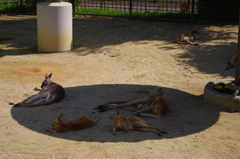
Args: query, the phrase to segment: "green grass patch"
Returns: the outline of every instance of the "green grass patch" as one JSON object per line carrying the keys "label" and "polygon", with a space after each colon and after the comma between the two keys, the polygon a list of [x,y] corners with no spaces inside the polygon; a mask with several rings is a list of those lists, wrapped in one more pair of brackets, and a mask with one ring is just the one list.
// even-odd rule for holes
{"label": "green grass patch", "polygon": [[[191,15],[189,14],[191,13],[167,13],[163,10],[158,10],[160,11],[149,12],[151,11],[146,11],[142,12],[138,11],[133,11],[132,13],[132,17],[137,18],[161,18],[172,19],[176,19],[189,20]],[[81,14],[98,15],[113,16],[126,17],[130,17],[130,12],[128,11],[125,12],[120,10],[112,9],[114,10],[106,9],[93,9],[83,8],[81,9],[77,9],[76,12],[77,14]]]}
{"label": "green grass patch", "polygon": [[76,13],[79,14],[86,14],[95,15],[99,15],[114,16],[120,16],[125,17],[130,16],[129,12],[125,12],[113,9],[114,10],[106,9],[94,9],[82,8],[80,9],[76,9]]}
{"label": "green grass patch", "polygon": [[16,12],[21,11],[36,11],[36,5],[34,4],[35,5],[29,4],[24,4],[21,8],[20,3],[21,2],[17,1],[8,2],[2,1],[0,0],[0,13]]}
{"label": "green grass patch", "polygon": [[134,11],[132,14],[133,17],[145,18],[149,18],[164,19],[176,19],[185,20],[189,20],[191,15],[190,13],[167,13],[163,11],[156,11],[152,12],[148,11],[142,12],[138,12]]}
{"label": "green grass patch", "polygon": [[8,2],[0,1],[0,12],[6,11],[10,11],[19,10],[20,8],[20,4],[19,6],[18,2],[14,2],[10,3]]}

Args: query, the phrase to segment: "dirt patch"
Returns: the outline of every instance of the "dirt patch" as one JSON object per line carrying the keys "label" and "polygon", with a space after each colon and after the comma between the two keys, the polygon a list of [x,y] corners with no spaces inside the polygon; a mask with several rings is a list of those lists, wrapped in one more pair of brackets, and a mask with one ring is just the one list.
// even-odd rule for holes
{"label": "dirt patch", "polygon": [[[239,117],[239,113],[229,113],[216,107],[212,107],[203,101],[202,96],[204,87],[208,82],[216,79],[234,76],[234,70],[225,71],[227,58],[236,51],[238,26],[234,25],[193,24],[172,22],[95,19],[73,18],[74,49],[68,52],[43,54],[37,52],[37,29],[35,16],[0,16],[0,37],[7,37],[15,39],[0,42],[0,82],[1,86],[0,107],[1,132],[0,153],[0,158],[126,158],[239,158]],[[131,100],[154,94],[159,86],[165,91],[164,97],[170,104],[170,111],[161,119],[143,118],[149,123],[169,132],[160,137],[153,133],[135,132],[117,132],[117,136],[112,135],[111,127],[113,122],[114,110],[101,113],[93,109],[97,105],[116,100]],[[13,108],[7,103],[12,102],[16,103],[35,93],[32,89],[40,86],[45,74],[53,72],[52,80],[62,85],[66,91],[66,96],[64,100],[56,104],[34,108]],[[95,126],[86,130],[55,134],[44,131],[51,128],[51,123],[60,113],[64,113],[63,121],[85,115],[91,118],[101,117],[99,123]],[[182,33],[188,33],[193,26],[201,32],[202,38],[199,46],[178,45],[172,42],[176,36]],[[121,110],[122,115],[128,117],[132,116],[132,112]]]}

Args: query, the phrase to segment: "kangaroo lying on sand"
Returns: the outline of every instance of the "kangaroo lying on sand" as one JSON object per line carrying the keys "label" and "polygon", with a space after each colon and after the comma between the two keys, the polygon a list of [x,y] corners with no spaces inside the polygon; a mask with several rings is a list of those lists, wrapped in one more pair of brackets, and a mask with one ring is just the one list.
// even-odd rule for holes
{"label": "kangaroo lying on sand", "polygon": [[228,65],[225,69],[226,70],[228,70],[234,67],[235,67],[237,60],[237,52],[235,53],[229,57],[228,62],[227,61]]}
{"label": "kangaroo lying on sand", "polygon": [[182,34],[178,36],[175,40],[176,43],[183,44],[198,45],[200,44],[198,43],[193,43],[192,41],[200,38],[198,36],[197,38],[198,31],[194,29],[191,30],[193,31],[189,34]]}
{"label": "kangaroo lying on sand", "polygon": [[52,124],[52,125],[54,128],[50,130],[46,130],[52,132],[57,132],[55,133],[61,132],[74,131],[88,128],[93,126],[97,124],[100,119],[99,117],[94,120],[89,119],[88,117],[82,116],[78,118],[69,120],[65,122],[64,123],[61,119],[63,115],[63,113],[55,119]]}
{"label": "kangaroo lying on sand", "polygon": [[147,117],[159,118],[163,116],[164,114],[168,112],[169,106],[168,102],[165,99],[161,98],[164,93],[163,91],[162,93],[162,88],[159,88],[156,95],[151,96],[147,96],[141,99],[134,100],[129,102],[113,102],[98,106],[97,110],[98,109],[101,111],[105,111],[113,108],[117,108],[127,106],[134,105],[138,105],[138,110],[134,112],[135,115]]}
{"label": "kangaroo lying on sand", "polygon": [[138,117],[132,117],[127,119],[125,118],[120,114],[118,109],[116,109],[116,114],[114,118],[113,129],[113,134],[116,135],[116,131],[129,131],[134,130],[138,131],[153,132],[160,136],[163,134],[161,133],[166,133],[168,132],[159,129],[155,126],[150,125],[146,123],[146,122],[142,120]]}
{"label": "kangaroo lying on sand", "polygon": [[41,89],[36,88],[33,90],[40,91],[39,93],[28,98],[21,102],[16,104],[12,103],[8,103],[11,105],[14,105],[14,107],[34,107],[43,105],[47,105],[55,103],[60,101],[64,98],[65,94],[65,92],[64,88],[60,85],[55,83],[50,80],[52,73],[48,75],[47,73],[45,76],[45,80],[42,82]]}

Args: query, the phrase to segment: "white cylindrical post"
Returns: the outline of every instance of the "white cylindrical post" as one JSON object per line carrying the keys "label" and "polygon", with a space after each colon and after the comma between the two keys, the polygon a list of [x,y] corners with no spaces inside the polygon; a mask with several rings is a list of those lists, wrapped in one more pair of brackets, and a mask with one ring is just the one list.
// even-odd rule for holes
{"label": "white cylindrical post", "polygon": [[49,3],[51,2],[42,2],[37,4],[37,21],[38,51],[41,52],[57,52],[70,51],[72,48],[72,4],[67,2],[53,3],[55,2]]}

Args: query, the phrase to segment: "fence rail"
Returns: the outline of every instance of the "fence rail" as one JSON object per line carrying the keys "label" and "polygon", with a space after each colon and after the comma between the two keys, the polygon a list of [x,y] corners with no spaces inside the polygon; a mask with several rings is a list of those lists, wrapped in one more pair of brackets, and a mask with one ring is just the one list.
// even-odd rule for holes
{"label": "fence rail", "polygon": [[[73,4],[73,14],[83,14],[100,15],[115,16],[112,12],[107,13],[103,11],[112,11],[118,12],[117,16],[122,16],[157,19],[169,19],[173,20],[196,21],[212,21],[237,22],[239,18],[238,17],[238,10],[240,7],[240,0],[229,0],[229,2],[220,6],[224,7],[219,7],[216,0],[66,0]],[[36,13],[36,3],[47,0],[0,0],[0,13],[15,12],[31,12]],[[98,10],[98,12],[94,12],[94,10]]]}

